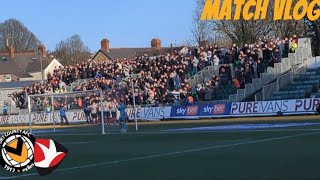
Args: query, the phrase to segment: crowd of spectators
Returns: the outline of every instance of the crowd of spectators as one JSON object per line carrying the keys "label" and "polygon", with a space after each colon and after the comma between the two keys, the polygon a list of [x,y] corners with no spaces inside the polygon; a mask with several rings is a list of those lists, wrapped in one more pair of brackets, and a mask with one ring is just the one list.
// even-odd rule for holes
{"label": "crowd of spectators", "polygon": [[[259,78],[261,73],[265,72],[267,67],[273,67],[275,63],[280,62],[282,57],[288,57],[288,52],[293,52],[297,47],[295,35],[293,38],[281,40],[279,39],[259,39],[255,44],[233,45],[221,48],[217,45],[206,45],[196,49],[191,49],[183,53],[176,51],[170,54],[163,54],[155,57],[143,56],[132,58],[109,60],[102,62],[83,62],[80,64],[56,67],[52,74],[47,74],[47,81],[43,83],[35,83],[29,87],[24,87],[22,92],[15,92],[12,97],[18,107],[22,108],[26,108],[26,96],[31,94],[62,93],[67,91],[66,87],[77,79],[86,79],[88,80],[74,87],[72,91],[104,90],[106,99],[111,99],[124,98],[127,104],[132,105],[134,96],[136,104],[171,104],[182,99],[189,99],[190,95],[196,100],[204,100],[204,92],[208,90],[212,90],[218,99],[221,87],[227,86],[231,86],[236,89],[240,88],[244,88],[246,83],[251,83],[254,78]],[[188,82],[188,78],[196,74],[207,66],[214,66],[219,67],[218,75],[213,75],[205,79],[206,83],[201,83],[191,86]],[[134,73],[139,77],[134,79],[129,77]],[[132,92],[132,80],[134,85],[134,94]],[[289,47],[290,40],[292,45]]]}
{"label": "crowd of spectators", "polygon": [[[200,59],[205,59],[202,61],[212,64],[216,65],[220,64],[219,76],[214,75],[210,78],[209,78],[205,84],[197,84],[197,91],[202,93],[201,94],[200,100],[202,100],[204,95],[204,91],[209,90],[214,90],[215,95],[219,94],[222,86],[226,86],[232,84],[233,88],[237,89],[245,87],[245,84],[252,83],[252,80],[256,78],[260,78],[260,74],[266,71],[267,67],[274,67],[274,63],[280,63],[282,58],[288,57],[289,52],[293,53],[297,47],[297,40],[295,35],[291,38],[286,38],[282,40],[278,39],[265,39],[259,38],[255,44],[250,44],[238,45],[234,44],[230,46],[224,48],[220,48],[209,46],[200,48],[206,50],[200,53]],[[229,65],[230,63],[233,67],[234,74]],[[221,64],[226,64],[222,67]]]}

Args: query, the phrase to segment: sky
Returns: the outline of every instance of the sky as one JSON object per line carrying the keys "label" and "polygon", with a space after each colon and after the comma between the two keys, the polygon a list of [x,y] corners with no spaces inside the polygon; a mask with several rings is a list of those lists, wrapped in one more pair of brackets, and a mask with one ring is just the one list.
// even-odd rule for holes
{"label": "sky", "polygon": [[104,38],[110,39],[110,48],[129,47],[150,47],[152,38],[160,38],[162,42],[162,46],[181,45],[190,35],[190,30],[192,22],[192,15],[195,5],[195,0],[48,0],[44,1],[34,0],[23,1],[19,0],[9,0],[1,2],[0,19],[0,23],[7,19],[14,18],[19,20],[31,31],[35,34],[48,50],[53,50],[58,42],[67,38],[75,34],[79,34],[82,39],[92,52],[97,51],[100,47],[100,41]]}

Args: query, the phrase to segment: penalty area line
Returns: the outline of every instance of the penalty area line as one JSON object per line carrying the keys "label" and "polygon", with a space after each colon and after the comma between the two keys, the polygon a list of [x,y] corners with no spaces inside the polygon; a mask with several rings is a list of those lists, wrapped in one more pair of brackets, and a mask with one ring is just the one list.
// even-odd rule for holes
{"label": "penalty area line", "polygon": [[[187,150],[170,152],[166,153],[152,155],[126,159],[121,160],[109,161],[98,163],[73,167],[60,169],[55,170],[53,173],[67,171],[81,169],[93,167],[106,165],[113,164],[118,164],[118,163],[134,161],[162,157],[175,155],[179,155],[187,153],[197,152],[201,151],[210,150],[223,148],[232,147],[244,145],[251,144],[281,140],[311,135],[320,134],[320,132],[311,132],[313,133],[308,133],[292,135],[276,137],[274,138],[270,138],[257,140],[253,140],[241,142],[222,145],[211,146],[200,148],[191,149]],[[0,177],[0,179],[14,179],[24,177],[29,177],[38,175],[38,173],[31,173],[29,174],[19,175],[8,177]]]}

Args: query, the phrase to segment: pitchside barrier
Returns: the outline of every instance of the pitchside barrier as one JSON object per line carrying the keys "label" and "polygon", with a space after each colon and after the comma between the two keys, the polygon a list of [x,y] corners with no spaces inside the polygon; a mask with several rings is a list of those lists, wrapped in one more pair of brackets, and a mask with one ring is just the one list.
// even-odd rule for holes
{"label": "pitchside barrier", "polygon": [[[293,99],[289,100],[267,101],[243,102],[227,103],[215,104],[209,103],[204,105],[184,106],[175,106],[153,107],[136,107],[136,114],[133,108],[126,109],[129,117],[129,120],[134,121],[136,116],[138,120],[143,120],[156,121],[170,119],[188,119],[211,118],[236,117],[268,116],[278,115],[280,111],[283,115],[304,114],[314,114],[316,111],[316,105],[320,102],[320,98],[315,98],[311,99]],[[29,115],[16,115],[0,116],[0,126],[19,125],[27,124],[31,121],[32,125],[52,124],[54,119],[59,119],[59,112],[55,111],[54,113],[37,113]],[[86,123],[86,117],[83,110],[75,109],[67,112],[66,115],[70,124],[79,123]]]}

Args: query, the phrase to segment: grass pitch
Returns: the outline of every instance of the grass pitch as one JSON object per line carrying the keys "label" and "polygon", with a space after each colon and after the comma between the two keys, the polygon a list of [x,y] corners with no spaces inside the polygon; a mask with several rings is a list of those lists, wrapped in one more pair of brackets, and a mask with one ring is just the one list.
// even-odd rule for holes
{"label": "grass pitch", "polygon": [[[140,123],[139,132],[135,132],[134,124],[129,125],[130,133],[120,135],[118,126],[106,126],[107,135],[98,134],[102,131],[100,126],[75,126],[59,129],[56,133],[46,132],[42,129],[42,133],[34,136],[53,139],[64,145],[69,149],[69,153],[61,165],[50,175],[41,178],[36,172],[35,168],[28,172],[21,174],[13,174],[0,169],[0,179],[42,180],[49,179],[69,180],[74,179],[78,180],[97,179],[126,180],[177,179],[284,179],[320,179],[320,125],[280,128],[268,128],[247,130],[199,131],[175,131],[167,132],[162,130],[181,128],[216,126],[233,124],[262,123],[251,119],[245,119],[240,122],[221,122],[216,120],[148,123]],[[283,118],[277,119],[262,119],[263,124],[267,122],[272,124],[281,120],[285,123],[290,122],[319,122],[316,116],[308,116],[308,118],[302,117],[290,119]]]}

